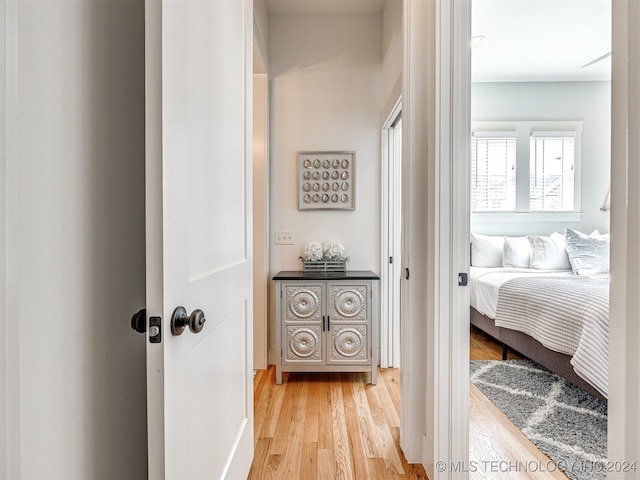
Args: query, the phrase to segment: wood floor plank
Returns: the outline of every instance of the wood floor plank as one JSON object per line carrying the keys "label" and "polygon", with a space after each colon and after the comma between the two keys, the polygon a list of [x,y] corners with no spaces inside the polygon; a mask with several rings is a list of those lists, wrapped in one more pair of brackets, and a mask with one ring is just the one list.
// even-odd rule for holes
{"label": "wood floor plank", "polygon": [[256,410],[254,405],[254,424],[257,421],[260,426],[260,429],[256,431],[260,437],[265,437],[272,438],[274,437],[281,408],[286,388],[286,383],[279,385],[275,385],[275,376],[272,372],[275,372],[275,368],[268,368],[272,373],[270,377],[270,384],[269,395],[264,399],[261,397],[260,401],[266,403],[265,414],[265,419],[263,421],[255,415]]}
{"label": "wood floor plank", "polygon": [[399,474],[405,474],[396,443],[393,438],[377,393],[377,388],[372,388],[372,385],[366,385],[365,390],[368,401],[372,419],[376,427],[377,437],[382,449],[382,456],[387,465],[387,470],[392,473]]}
{"label": "wood floor plank", "polygon": [[388,369],[379,369],[379,371],[384,380],[387,392],[389,395],[395,407],[397,416],[400,416],[401,397],[400,380],[400,370],[395,368],[390,368]]}
{"label": "wood floor plank", "polygon": [[317,443],[304,443],[302,447],[302,451],[300,467],[300,472],[299,479],[314,480],[318,477],[318,452]]}
{"label": "wood floor plank", "polygon": [[299,377],[295,377],[298,382],[298,387],[295,391],[295,400],[292,413],[292,422],[305,422],[306,418],[306,410],[308,395],[309,383],[306,375]]}
{"label": "wood floor plank", "polygon": [[270,447],[271,439],[262,437],[256,439],[254,451],[254,458],[248,479],[251,480],[260,480],[264,478],[263,471],[267,459],[268,453]]}
{"label": "wood floor plank", "polygon": [[390,427],[400,427],[400,419],[398,411],[395,406],[392,398],[389,392],[389,389],[386,384],[388,376],[386,375],[378,375],[378,383],[385,388],[377,389],[378,394],[385,416]]}
{"label": "wood floor plank", "polygon": [[256,446],[259,439],[265,437],[261,435],[265,419],[268,418],[267,411],[271,403],[270,400],[274,393],[273,386],[276,384],[270,380],[269,370],[259,370],[254,378],[254,382],[257,386],[254,392],[254,422],[255,442]]}
{"label": "wood floor plank", "polygon": [[278,480],[280,477],[279,470],[281,466],[281,461],[284,455],[268,455],[263,469],[262,470],[262,479],[267,480]]}
{"label": "wood floor plank", "polygon": [[353,384],[352,393],[354,400],[354,404],[358,418],[359,427],[362,437],[362,441],[364,453],[367,458],[382,458],[382,450],[377,433],[375,424],[370,412],[366,394],[363,384],[358,382]]}
{"label": "wood floor plank", "polygon": [[303,450],[304,422],[298,421],[293,421],[290,427],[286,454],[284,459],[286,466],[282,478],[288,480],[298,480],[302,478],[300,474]]}
{"label": "wood floor plank", "polygon": [[386,464],[383,458],[378,457],[376,458],[367,458],[367,468],[371,479],[385,479],[389,478],[387,473]]}
{"label": "wood floor plank", "polygon": [[318,403],[319,407],[318,414],[318,449],[333,449],[333,440],[332,421],[330,396],[329,392],[330,380],[330,374],[322,374],[319,380],[319,386]]}
{"label": "wood floor plank", "polygon": [[306,406],[305,422],[304,441],[305,443],[316,444],[316,449],[318,444],[319,434],[319,423],[320,385],[317,376],[312,375],[308,377],[308,396]]}
{"label": "wood floor plank", "polygon": [[318,467],[318,471],[317,480],[335,480],[336,477],[335,474],[334,453],[332,449],[320,449],[319,447],[317,454]]}
{"label": "wood floor plank", "polygon": [[368,470],[367,462],[361,460],[366,458],[363,442],[363,438],[358,411],[356,406],[354,389],[364,384],[364,374],[359,373],[343,377],[342,386],[342,391],[346,428],[349,444],[349,450],[351,457],[351,462],[355,479],[366,479],[370,478]]}
{"label": "wood floor plank", "polygon": [[[470,345],[470,360],[502,360],[502,345],[490,336],[474,326],[471,326]],[[507,359],[521,359],[524,357],[509,348]]]}
{"label": "wood floor plank", "polygon": [[[339,380],[337,385],[331,387],[330,393],[331,399],[333,443],[335,476],[336,480],[350,480],[354,478],[353,466],[351,462],[351,454],[349,448],[349,442],[347,433],[343,399],[341,386]],[[336,379],[332,379],[333,385]]]}
{"label": "wood floor plank", "polygon": [[291,426],[293,414],[297,397],[297,393],[302,383],[295,381],[288,381],[284,384],[285,388],[283,396],[281,408],[277,416],[277,423],[269,454],[276,455],[284,455],[287,450],[289,439],[289,431]]}

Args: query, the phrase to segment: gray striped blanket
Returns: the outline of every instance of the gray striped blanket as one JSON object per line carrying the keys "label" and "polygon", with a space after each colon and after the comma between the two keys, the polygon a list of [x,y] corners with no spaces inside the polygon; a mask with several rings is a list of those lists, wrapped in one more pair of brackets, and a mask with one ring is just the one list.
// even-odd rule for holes
{"label": "gray striped blanket", "polygon": [[571,364],[578,375],[586,380],[607,398],[608,344],[609,275],[587,276],[518,278],[506,281],[499,288],[495,322],[497,326],[518,330],[533,337],[549,349],[572,356]]}

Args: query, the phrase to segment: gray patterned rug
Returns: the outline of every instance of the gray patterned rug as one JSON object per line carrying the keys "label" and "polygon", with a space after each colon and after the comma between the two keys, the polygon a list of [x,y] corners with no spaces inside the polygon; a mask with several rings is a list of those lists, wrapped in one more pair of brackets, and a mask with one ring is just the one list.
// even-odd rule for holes
{"label": "gray patterned rug", "polygon": [[605,403],[531,361],[527,360],[510,360],[506,361],[471,361],[470,379],[530,440],[573,480],[595,480],[606,479],[606,467],[607,407]]}

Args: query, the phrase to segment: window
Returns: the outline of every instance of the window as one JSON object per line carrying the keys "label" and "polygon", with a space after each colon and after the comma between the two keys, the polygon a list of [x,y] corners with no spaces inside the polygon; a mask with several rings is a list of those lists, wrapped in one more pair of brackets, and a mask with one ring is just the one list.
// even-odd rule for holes
{"label": "window", "polygon": [[472,211],[515,211],[516,199],[516,137],[501,136],[479,137],[475,135],[472,139]]}
{"label": "window", "polygon": [[529,190],[531,211],[572,211],[574,202],[574,174],[575,152],[575,136],[552,136],[544,133],[543,135],[532,135],[530,141],[530,186]]}
{"label": "window", "polygon": [[579,169],[582,122],[564,122],[474,122],[471,146],[471,207],[473,213],[547,213],[578,212],[580,205]]}

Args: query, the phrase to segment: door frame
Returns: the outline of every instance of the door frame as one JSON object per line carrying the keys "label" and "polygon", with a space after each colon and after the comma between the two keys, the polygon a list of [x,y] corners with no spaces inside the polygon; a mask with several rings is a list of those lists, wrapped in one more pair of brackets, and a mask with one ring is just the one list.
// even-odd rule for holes
{"label": "door frame", "polygon": [[468,460],[469,297],[468,289],[458,286],[458,273],[469,273],[469,247],[468,155],[470,140],[470,0],[443,0],[426,2],[403,0],[404,51],[403,94],[403,181],[405,238],[403,244],[403,266],[409,269],[409,277],[402,282],[403,302],[402,316],[403,334],[401,383],[413,387],[402,391],[401,443],[409,462],[421,461],[430,479],[466,478],[467,472],[453,472],[447,466]]}
{"label": "door frame", "polygon": [[15,214],[18,193],[16,187],[19,175],[17,118],[18,104],[18,2],[0,0],[0,178],[0,271],[4,273],[0,274],[0,349],[3,353],[0,357],[0,403],[2,411],[0,417],[0,446],[0,478],[18,478],[21,474],[21,464],[20,441],[22,435],[20,425],[20,352],[17,342],[18,334],[17,325],[9,319],[18,319],[19,307],[18,296],[15,288],[19,275],[19,268],[17,251],[18,245],[16,236],[18,219]]}
{"label": "door frame", "polygon": [[[402,98],[399,97],[384,123],[382,129],[382,184],[381,223],[382,227],[381,236],[382,243],[381,262],[381,318],[380,341],[380,368],[386,368],[393,367],[398,368],[400,364],[400,320],[399,316],[400,304],[399,280],[400,274],[395,270],[400,269],[402,256],[401,249],[401,231],[396,229],[401,222],[401,177],[397,178],[398,171],[401,167],[402,158],[397,156],[395,125],[401,117],[402,109]],[[392,256],[394,264],[389,263]]]}
{"label": "door frame", "polygon": [[[609,348],[609,399],[608,458],[612,461],[638,461],[640,457],[640,415],[637,410],[640,399],[640,327],[637,321],[637,313],[640,306],[639,282],[640,278],[640,237],[640,91],[638,87],[640,79],[640,35],[636,27],[640,21],[640,4],[635,0],[612,0],[612,7],[612,135],[611,182],[612,186],[610,227],[612,240],[611,256],[610,319],[609,346],[615,345],[615,349]],[[609,479],[635,478],[636,472],[610,472]]]}
{"label": "door frame", "polygon": [[267,369],[268,365],[269,271],[269,239],[270,235],[269,206],[269,82],[267,63],[256,23],[254,22],[253,71],[253,108],[253,165],[254,255],[253,259],[254,267],[253,279],[254,291],[253,350],[253,369]]}
{"label": "door frame", "polygon": [[[0,0],[0,51],[0,183],[0,211],[0,272],[6,272],[6,219],[5,215],[6,209],[6,167],[8,156],[7,138],[8,114],[6,103],[8,71],[7,66],[7,55],[9,51],[7,46],[8,38],[7,28],[8,24],[6,11],[7,7],[7,0]],[[8,478],[8,456],[7,449],[9,445],[9,435],[7,431],[7,427],[10,416],[9,412],[11,405],[8,401],[8,392],[7,383],[9,371],[8,364],[8,356],[4,353],[0,358],[0,402],[2,409],[0,416],[0,432],[5,432],[0,437],[0,478]],[[0,351],[8,352],[9,342],[7,331],[7,305],[6,274],[1,274],[0,279]]]}
{"label": "door frame", "polygon": [[[634,0],[613,0],[612,136],[612,172],[611,227],[612,236],[611,269],[610,345],[616,345],[609,355],[609,411],[608,454],[611,461],[637,461],[640,457],[640,417],[637,406],[640,402],[640,327],[637,323],[637,312],[640,305],[640,256],[640,160],[640,35],[635,27],[640,21],[640,4]],[[425,158],[437,180],[428,183],[429,176],[422,176],[431,191],[427,202],[425,241],[440,242],[440,258],[449,259],[463,271],[468,268],[468,206],[461,201],[468,193],[468,169],[462,163],[470,125],[468,94],[470,87],[469,46],[471,0],[441,0],[434,2],[416,2],[405,0],[405,17],[412,15],[405,29],[405,70],[405,94],[416,100],[426,97],[426,112],[411,114],[412,131],[427,132],[427,137],[438,143],[435,148],[437,154],[409,133],[405,119],[404,127],[412,158]],[[441,355],[428,354],[429,366],[426,376],[427,411],[422,460],[431,479],[468,478],[468,472],[453,472],[448,468],[449,462],[468,461],[468,299],[455,295],[454,279],[446,275],[432,276],[443,271],[429,254],[418,263],[425,266],[433,283],[425,282],[427,300],[435,299],[436,304],[428,309],[426,347]],[[629,479],[635,476],[634,472],[611,472],[609,479]],[[464,171],[463,178],[448,177],[451,165],[456,162],[456,175]],[[420,56],[418,45],[427,45],[428,54]],[[452,145],[453,155],[446,155],[446,144]],[[437,462],[446,462],[443,472],[438,471]],[[467,320],[464,325],[459,319],[465,309]],[[424,93],[415,85],[425,84]],[[458,233],[449,236],[442,229]],[[411,335],[424,332],[418,327]],[[404,430],[407,426],[406,416],[402,424]],[[408,358],[418,358],[416,351]]]}

